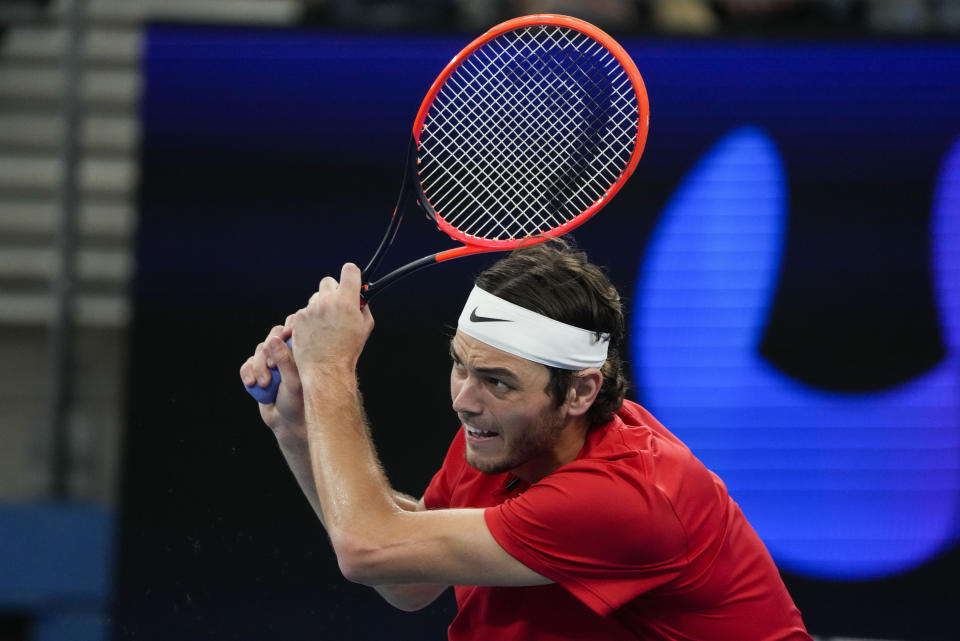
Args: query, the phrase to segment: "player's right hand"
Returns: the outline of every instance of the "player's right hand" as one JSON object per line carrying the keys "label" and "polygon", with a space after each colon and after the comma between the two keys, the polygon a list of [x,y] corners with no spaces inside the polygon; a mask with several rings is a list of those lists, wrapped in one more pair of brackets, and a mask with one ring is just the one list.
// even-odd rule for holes
{"label": "player's right hand", "polygon": [[295,437],[306,439],[306,430],[302,389],[299,373],[292,352],[285,342],[293,334],[289,326],[274,326],[263,343],[258,344],[253,355],[240,367],[240,376],[245,386],[256,384],[266,386],[271,379],[270,368],[278,368],[282,378],[275,402],[270,404],[260,404],[259,408],[262,419],[278,438]]}

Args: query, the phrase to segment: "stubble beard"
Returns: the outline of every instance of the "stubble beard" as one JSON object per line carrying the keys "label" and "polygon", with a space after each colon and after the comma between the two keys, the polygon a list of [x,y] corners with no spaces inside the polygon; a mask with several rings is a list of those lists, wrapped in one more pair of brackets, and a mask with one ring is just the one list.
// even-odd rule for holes
{"label": "stubble beard", "polygon": [[501,474],[514,469],[542,455],[551,451],[558,440],[563,429],[564,423],[558,412],[552,410],[540,418],[537,423],[527,429],[523,429],[513,432],[513,436],[505,443],[505,452],[503,456],[497,459],[486,459],[472,455],[469,446],[465,449],[465,457],[468,464],[475,469],[486,474]]}

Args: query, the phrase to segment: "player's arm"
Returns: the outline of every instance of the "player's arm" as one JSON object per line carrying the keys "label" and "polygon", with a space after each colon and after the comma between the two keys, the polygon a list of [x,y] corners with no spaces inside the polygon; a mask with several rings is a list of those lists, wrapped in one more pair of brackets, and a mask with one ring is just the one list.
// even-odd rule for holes
{"label": "player's arm", "polygon": [[[396,584],[371,585],[386,601],[395,607],[408,612],[420,610],[433,602],[450,586],[446,583],[400,583]],[[426,512],[423,497],[418,501],[399,493],[395,496],[398,507],[407,512]]]}
{"label": "player's arm", "polygon": [[[313,508],[321,523],[325,526],[323,515],[317,493],[316,484],[312,471],[306,440],[293,438],[283,441],[278,440],[282,452],[301,489]],[[373,585],[377,592],[389,603],[399,609],[406,611],[420,610],[435,601],[449,584],[407,584],[403,581],[390,585]],[[399,492],[393,491],[393,501],[397,508],[405,512],[425,511],[422,499],[418,500]]]}
{"label": "player's arm", "polygon": [[[283,382],[275,403],[260,406],[261,416],[274,435],[287,464],[302,491],[321,523],[325,525],[310,460],[303,414],[303,404],[299,374],[289,349],[284,342],[290,335],[289,327],[277,326],[272,329],[266,341],[258,346],[253,356],[248,359],[241,368],[240,373],[245,385],[251,385],[259,381],[266,383],[269,379],[269,368],[276,367],[281,371]],[[430,604],[445,590],[447,585],[394,585],[374,586],[378,593],[393,606],[406,611],[420,610]],[[426,510],[422,501],[395,491],[392,497],[398,509],[411,512]],[[266,345],[273,339],[280,340],[269,355]]]}
{"label": "player's arm", "polygon": [[[240,375],[244,385],[267,384],[270,380],[270,369],[275,368],[281,370],[283,384],[274,403],[260,405],[261,417],[275,437],[288,466],[305,496],[319,518],[323,521],[309,458],[300,376],[290,350],[285,343],[278,344],[273,350],[267,350],[266,344],[275,338],[285,342],[290,337],[291,331],[288,325],[272,327],[265,341],[257,346],[254,353],[240,368]],[[422,502],[400,492],[394,492],[394,498],[398,508],[410,511],[423,510]]]}
{"label": "player's arm", "polygon": [[[307,384],[307,406],[311,456],[321,508],[341,570],[348,580],[390,590],[401,584],[524,586],[551,583],[548,579],[526,567],[501,548],[487,528],[482,509],[408,510],[397,504],[372,448],[356,389],[345,391],[339,402],[332,399],[330,388],[345,385],[342,381]],[[418,586],[398,596],[412,597],[426,590],[431,602],[443,590],[441,586],[434,592],[424,586]],[[394,605],[406,609],[382,590],[378,589]]]}
{"label": "player's arm", "polygon": [[351,581],[373,586],[408,583],[509,586],[527,586],[548,584],[552,581],[527,567],[503,550],[487,528],[482,509],[448,509],[418,513],[394,514],[382,513],[377,516],[378,530],[354,530],[338,531],[338,536],[333,540],[342,572]]}
{"label": "player's arm", "polygon": [[[410,511],[398,506],[373,450],[353,376],[345,372],[325,380],[313,379],[305,387],[311,455],[319,502],[341,570],[348,580],[372,586],[395,587],[399,584],[478,585],[522,586],[547,584],[549,580],[520,563],[500,547],[487,528],[482,509],[457,509]],[[384,594],[388,601],[399,607],[388,595]],[[434,598],[441,592],[440,588],[430,597]]]}
{"label": "player's arm", "polygon": [[[488,530],[481,509],[407,511],[398,507],[375,452],[364,415],[355,373],[356,363],[374,323],[368,306],[360,308],[360,270],[349,263],[342,270],[340,282],[326,277],[306,307],[292,317],[293,350],[301,378],[310,458],[321,511],[341,568],[347,579],[373,586],[416,583],[472,585],[537,585],[551,582],[516,560],[500,547]],[[270,341],[270,349],[278,348],[279,339]]]}

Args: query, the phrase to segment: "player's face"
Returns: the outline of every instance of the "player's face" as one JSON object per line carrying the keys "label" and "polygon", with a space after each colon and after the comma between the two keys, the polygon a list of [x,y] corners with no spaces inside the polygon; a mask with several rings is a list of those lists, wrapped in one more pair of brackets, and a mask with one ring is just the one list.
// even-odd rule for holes
{"label": "player's face", "polygon": [[471,466],[483,472],[493,474],[511,471],[528,480],[539,477],[555,469],[559,450],[562,446],[566,416],[563,406],[557,409],[546,391],[550,376],[549,370],[544,366],[496,349],[458,331],[451,343],[451,394],[453,406],[464,426],[466,443],[466,459]]}

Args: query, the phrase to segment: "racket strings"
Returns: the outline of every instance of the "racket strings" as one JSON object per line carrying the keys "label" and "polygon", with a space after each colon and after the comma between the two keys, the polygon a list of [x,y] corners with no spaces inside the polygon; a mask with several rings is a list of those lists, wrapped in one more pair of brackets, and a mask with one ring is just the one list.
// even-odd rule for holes
{"label": "racket strings", "polygon": [[425,194],[441,218],[467,235],[492,240],[510,240],[535,235],[566,224],[603,197],[627,167],[636,142],[639,113],[634,86],[614,56],[599,42],[574,29],[547,24],[503,33],[472,53],[447,79],[425,118],[418,151],[420,180]]}
{"label": "racket strings", "polygon": [[[519,125],[520,128],[529,127],[535,123],[530,122],[531,115],[537,115],[528,113],[526,119],[519,119],[514,118],[512,122],[508,121],[504,123],[498,123],[506,126],[504,127],[499,127],[499,131],[495,130],[494,133],[503,134],[505,129],[508,135],[507,140],[514,137],[509,135],[515,133],[512,129]],[[507,152],[513,152],[506,156],[512,166],[505,166],[493,167],[497,175],[498,177],[503,178],[503,169],[515,169],[517,164],[516,146],[507,144]],[[502,58],[503,54],[506,53],[509,55],[516,55],[516,52],[511,52],[508,47],[498,52],[498,58]],[[539,80],[544,75],[542,74],[527,73],[528,77],[532,80]],[[525,195],[521,190],[514,193],[505,193],[504,195],[508,197],[524,196]],[[477,233],[476,226],[463,230],[469,233]],[[543,222],[544,218],[542,208],[541,209],[539,220]],[[511,216],[511,221],[517,222],[516,216]],[[500,108],[506,106],[502,104],[498,104],[494,107]],[[552,225],[556,225],[556,219],[549,221]],[[507,96],[505,101],[509,102],[512,96]],[[498,222],[498,226],[501,228],[504,226],[497,221],[492,222]],[[499,63],[503,61],[498,59],[494,61]],[[476,65],[471,65],[475,71],[476,69]],[[487,169],[492,168],[488,162]],[[499,92],[501,97],[503,96],[503,92]],[[523,89],[529,89],[529,87],[523,87]],[[548,217],[552,218],[547,211]],[[496,159],[495,156],[490,159]],[[451,212],[452,216],[455,212]],[[516,73],[513,74],[516,78]],[[489,102],[487,107],[490,107]],[[510,113],[508,112],[500,112],[503,113]],[[543,152],[543,149],[538,150]],[[540,78],[537,78],[539,74]],[[549,103],[549,100],[545,101]],[[496,171],[498,169],[502,171]],[[540,181],[540,182],[542,186],[542,181]],[[503,202],[497,204],[502,204]]]}

